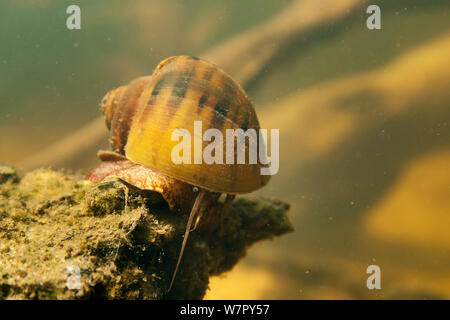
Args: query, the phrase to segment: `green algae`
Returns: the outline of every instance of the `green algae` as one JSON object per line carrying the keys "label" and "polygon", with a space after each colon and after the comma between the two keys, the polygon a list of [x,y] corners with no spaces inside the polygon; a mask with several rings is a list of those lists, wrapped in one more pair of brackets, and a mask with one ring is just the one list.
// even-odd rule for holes
{"label": "green algae", "polygon": [[278,200],[242,197],[234,201],[229,212],[217,230],[196,230],[191,233],[173,289],[168,294],[167,289],[178,256],[187,216],[172,213],[159,195],[152,192],[139,190],[118,180],[108,181],[95,185],[78,176],[48,169],[42,169],[30,172],[20,178],[12,167],[0,166],[0,299],[87,299],[91,298],[108,299],[201,299],[205,294],[210,276],[229,270],[244,256],[247,248],[255,242],[292,231],[292,226],[286,216],[288,205]]}

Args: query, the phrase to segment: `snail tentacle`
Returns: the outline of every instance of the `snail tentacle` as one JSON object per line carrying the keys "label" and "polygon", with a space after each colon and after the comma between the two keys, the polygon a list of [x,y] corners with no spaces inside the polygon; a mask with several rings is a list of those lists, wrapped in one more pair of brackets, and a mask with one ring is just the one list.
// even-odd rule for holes
{"label": "snail tentacle", "polygon": [[169,287],[168,291],[169,293],[171,289],[175,279],[177,272],[181,262],[184,251],[190,231],[193,220],[200,206],[201,201],[204,197],[206,191],[204,189],[200,189],[190,213],[187,224],[182,244],[178,258],[177,262]]}

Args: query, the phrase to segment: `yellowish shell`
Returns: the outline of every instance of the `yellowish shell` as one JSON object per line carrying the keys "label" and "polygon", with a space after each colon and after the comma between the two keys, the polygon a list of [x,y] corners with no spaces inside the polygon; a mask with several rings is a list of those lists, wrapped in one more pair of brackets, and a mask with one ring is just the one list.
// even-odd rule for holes
{"label": "yellowish shell", "polygon": [[[227,129],[260,129],[255,111],[244,90],[225,72],[209,62],[196,58],[184,56],[177,56],[166,59],[158,65],[151,77],[143,77],[133,81],[127,88],[121,87],[107,94],[102,108],[106,116],[108,125],[111,129],[111,141],[115,150],[123,154],[132,161],[187,183],[215,192],[232,193],[246,193],[258,189],[267,183],[270,176],[260,175],[261,164],[248,164],[248,141],[246,145],[246,164],[216,164],[194,163],[194,141],[206,145],[201,136],[194,136],[194,121],[202,121],[202,133],[211,128],[218,129],[224,138],[224,144],[233,142],[225,139]],[[192,138],[191,164],[175,164],[171,159],[172,150],[179,142],[171,139],[174,130],[179,128],[188,130]],[[258,148],[265,148],[264,144],[260,143]]]}

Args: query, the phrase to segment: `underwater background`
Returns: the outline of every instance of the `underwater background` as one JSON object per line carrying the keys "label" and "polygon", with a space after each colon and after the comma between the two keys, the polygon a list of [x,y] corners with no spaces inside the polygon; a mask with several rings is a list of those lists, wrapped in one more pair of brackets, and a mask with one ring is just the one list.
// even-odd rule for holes
{"label": "underwater background", "polygon": [[[255,38],[254,34],[269,37],[264,46],[252,48],[250,55],[242,58],[251,69],[252,63],[263,65],[258,71],[239,76],[255,106],[262,128],[280,128],[280,171],[259,194],[280,198],[291,204],[290,217],[295,226],[295,232],[274,241],[255,245],[241,263],[226,275],[212,279],[206,299],[295,299],[450,298],[450,22],[448,1],[400,0],[396,1],[254,0],[179,0],[137,1],[99,0],[94,1],[2,0],[0,7],[0,162],[31,170],[34,156],[100,116],[99,103],[108,90],[150,73],[160,60],[173,55],[192,55],[211,59],[222,67],[233,75],[242,69],[235,66],[241,59],[232,55],[244,41],[233,44],[229,39]],[[300,20],[296,28],[305,28],[281,41],[270,41],[271,28],[261,28],[270,20],[283,25],[285,13],[295,14],[297,8]],[[66,8],[72,4],[81,6],[82,30],[68,30]],[[381,9],[381,30],[369,30],[366,26],[368,4],[378,4]],[[368,290],[366,268],[373,264],[381,267],[381,290]],[[98,162],[94,151],[64,168],[86,171]],[[293,26],[286,23],[280,30],[288,34]]]}

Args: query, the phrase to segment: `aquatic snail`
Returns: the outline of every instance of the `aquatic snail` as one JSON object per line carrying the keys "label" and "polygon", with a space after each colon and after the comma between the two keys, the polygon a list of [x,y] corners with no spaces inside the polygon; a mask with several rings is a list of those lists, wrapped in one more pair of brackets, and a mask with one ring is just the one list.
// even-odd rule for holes
{"label": "aquatic snail", "polygon": [[[178,142],[171,139],[174,130],[181,127],[189,131],[197,143],[202,143],[202,138],[192,134],[194,121],[201,121],[204,130],[211,128],[220,130],[224,135],[227,129],[259,129],[260,125],[254,109],[245,91],[225,72],[210,62],[197,58],[185,56],[175,56],[164,60],[158,65],[152,75],[138,78],[126,86],[122,86],[108,92],[101,103],[101,109],[105,116],[107,126],[110,131],[110,141],[115,153],[100,153],[100,158],[105,162],[110,162],[87,177],[94,182],[98,182],[108,174],[115,174],[127,182],[140,188],[161,192],[172,209],[177,208],[190,212],[179,256],[169,288],[172,287],[194,219],[198,213],[200,205],[212,198],[216,200],[221,193],[227,194],[224,206],[229,205],[236,194],[247,193],[259,189],[267,183],[270,175],[260,175],[261,163],[220,164],[216,163],[209,164],[199,161],[177,164],[172,161],[171,154],[173,148]],[[190,198],[194,201],[188,208]],[[248,141],[244,146],[248,150]],[[258,148],[266,148],[263,144]],[[123,161],[119,165],[116,161]]]}

